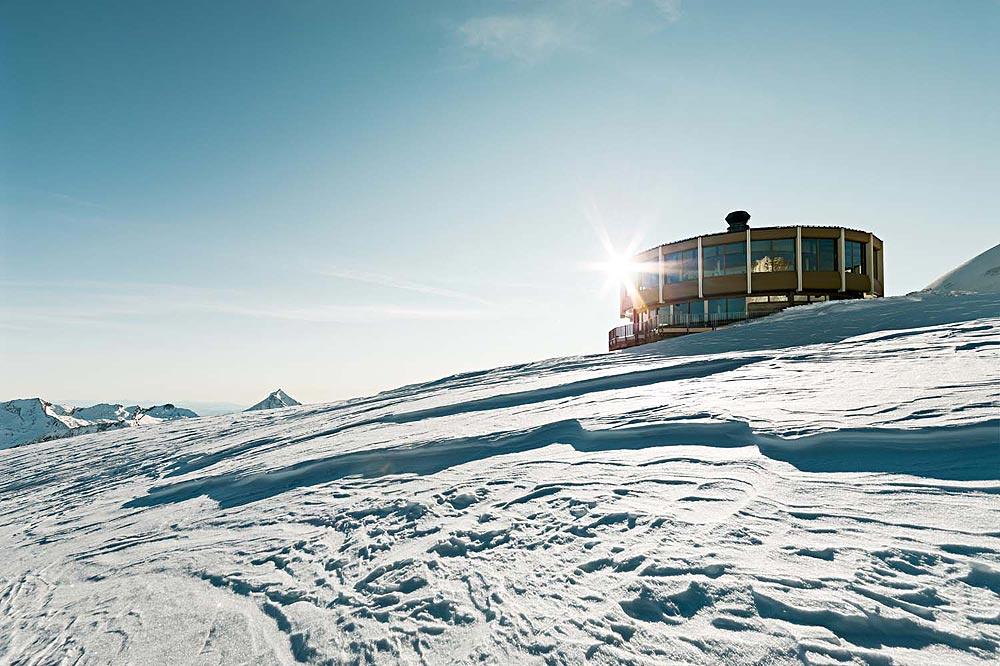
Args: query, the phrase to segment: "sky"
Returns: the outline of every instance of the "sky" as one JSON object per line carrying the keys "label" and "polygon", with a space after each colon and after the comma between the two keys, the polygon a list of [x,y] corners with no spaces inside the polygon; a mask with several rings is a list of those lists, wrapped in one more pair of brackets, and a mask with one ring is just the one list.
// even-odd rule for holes
{"label": "sky", "polygon": [[830,224],[871,230],[884,240],[886,291],[906,294],[1000,241],[994,204],[1000,177],[1000,2],[995,0],[786,2],[615,0],[460,2],[2,1],[0,21],[0,399],[37,396],[63,402],[221,402],[249,405],[279,386],[303,402],[333,401],[460,372],[606,350],[607,331],[617,323],[617,293],[593,264],[605,259],[601,229],[621,252],[724,229],[729,210],[749,210],[751,226]]}

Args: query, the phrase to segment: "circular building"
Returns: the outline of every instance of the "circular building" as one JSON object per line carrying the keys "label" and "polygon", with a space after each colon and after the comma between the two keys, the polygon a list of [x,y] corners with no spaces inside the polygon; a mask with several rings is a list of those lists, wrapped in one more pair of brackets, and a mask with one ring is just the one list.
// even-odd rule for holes
{"label": "circular building", "polygon": [[749,228],[749,213],[737,210],[727,215],[728,230],[672,242],[641,252],[634,257],[635,278],[621,288],[620,315],[632,321],[609,331],[609,350],[619,349],[684,334],[700,332],[773,313],[790,306],[830,300],[878,297],[884,296],[883,241],[870,232],[841,227],[815,226],[794,226]]}

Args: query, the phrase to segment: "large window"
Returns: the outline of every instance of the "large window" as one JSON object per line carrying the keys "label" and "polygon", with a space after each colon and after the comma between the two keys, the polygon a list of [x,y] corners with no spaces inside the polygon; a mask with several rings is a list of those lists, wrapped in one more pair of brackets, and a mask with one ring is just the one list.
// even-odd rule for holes
{"label": "large window", "polygon": [[761,240],[752,240],[751,245],[751,252],[752,272],[779,272],[795,270],[795,239],[789,238],[787,239]]}
{"label": "large window", "polygon": [[845,241],[845,271],[851,273],[866,274],[866,269],[867,265],[866,258],[866,243],[853,241]]}
{"label": "large window", "polygon": [[833,239],[802,238],[802,265],[803,271],[838,271],[836,248],[838,242]]}
{"label": "large window", "polygon": [[664,255],[664,268],[665,280],[667,284],[698,279],[698,264],[697,249]]}
{"label": "large window", "polygon": [[[667,306],[669,319],[669,323],[676,325],[687,325],[701,323],[704,321],[704,305],[702,301],[686,302]],[[664,319],[660,319],[661,324],[667,323]],[[661,318],[663,315],[662,308],[661,308]]]}
{"label": "large window", "polygon": [[734,319],[741,319],[745,317],[746,309],[746,299],[742,298],[735,298],[712,299],[708,301],[708,313],[710,322],[716,322]]}
{"label": "large window", "polygon": [[657,269],[650,270],[645,268],[640,272],[639,283],[639,290],[659,289],[659,274]]}
{"label": "large window", "polygon": [[746,274],[746,246],[744,242],[721,245],[703,247],[704,277],[727,275]]}

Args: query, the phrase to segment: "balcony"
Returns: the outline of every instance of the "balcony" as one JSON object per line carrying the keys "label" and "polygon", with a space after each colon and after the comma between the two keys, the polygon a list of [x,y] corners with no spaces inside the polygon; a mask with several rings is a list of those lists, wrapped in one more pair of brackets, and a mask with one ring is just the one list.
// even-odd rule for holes
{"label": "balcony", "polygon": [[623,349],[692,333],[706,332],[734,324],[764,317],[773,313],[770,311],[762,312],[743,312],[723,314],[714,314],[706,316],[696,315],[681,316],[681,320],[668,324],[651,323],[637,326],[631,323],[614,328],[609,331],[609,351]]}

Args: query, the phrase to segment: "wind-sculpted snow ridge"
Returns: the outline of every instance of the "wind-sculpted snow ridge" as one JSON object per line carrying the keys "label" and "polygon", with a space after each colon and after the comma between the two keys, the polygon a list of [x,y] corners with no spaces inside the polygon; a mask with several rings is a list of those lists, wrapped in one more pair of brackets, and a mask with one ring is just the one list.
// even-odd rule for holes
{"label": "wind-sculpted snow ridge", "polygon": [[800,307],[755,323],[612,354],[555,360],[461,375],[347,402],[173,422],[156,428],[122,430],[0,451],[0,664],[160,664],[994,664],[1000,654],[1000,296],[920,296]]}

